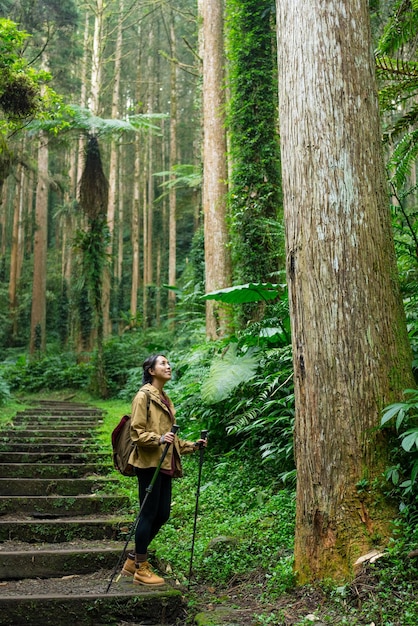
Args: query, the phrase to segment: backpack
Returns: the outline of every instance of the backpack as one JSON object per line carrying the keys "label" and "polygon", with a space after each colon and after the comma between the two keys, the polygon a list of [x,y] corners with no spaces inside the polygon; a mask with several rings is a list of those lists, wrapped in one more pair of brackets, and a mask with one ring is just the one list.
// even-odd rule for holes
{"label": "backpack", "polygon": [[[131,415],[124,415],[117,426],[112,432],[111,437],[113,456],[113,463],[115,469],[125,476],[134,476],[134,467],[129,462],[130,456],[135,446],[135,442],[133,442],[130,435],[131,419]],[[150,395],[148,391],[144,390],[147,397],[147,421],[148,419],[150,400]]]}

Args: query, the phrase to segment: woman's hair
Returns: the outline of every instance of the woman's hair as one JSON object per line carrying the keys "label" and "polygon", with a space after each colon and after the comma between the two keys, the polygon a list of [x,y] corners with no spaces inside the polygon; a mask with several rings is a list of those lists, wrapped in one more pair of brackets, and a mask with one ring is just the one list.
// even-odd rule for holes
{"label": "woman's hair", "polygon": [[156,354],[151,355],[144,361],[143,366],[143,376],[142,383],[144,384],[151,383],[152,381],[152,376],[149,371],[150,369],[154,369],[158,357],[163,356],[165,356],[160,353],[156,353]]}

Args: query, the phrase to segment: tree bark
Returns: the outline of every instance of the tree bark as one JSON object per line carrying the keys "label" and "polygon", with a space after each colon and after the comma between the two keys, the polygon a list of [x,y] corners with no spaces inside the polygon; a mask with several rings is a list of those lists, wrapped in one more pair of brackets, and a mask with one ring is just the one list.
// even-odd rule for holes
{"label": "tree bark", "polygon": [[[118,187],[117,183],[119,142],[119,138],[112,138],[110,148],[109,171],[109,196],[107,214],[107,220],[110,239],[107,250],[110,259],[113,259],[114,246],[115,217],[117,209],[117,199]],[[117,36],[115,50],[115,61],[113,75],[113,85],[112,96],[111,117],[114,119],[119,118],[121,65],[124,12],[124,1],[120,0],[117,31]],[[105,338],[110,336],[112,332],[112,324],[110,310],[110,306],[112,282],[112,275],[113,263],[109,263],[104,272],[103,287],[103,311],[104,333]]]}
{"label": "tree bark", "polygon": [[139,230],[140,210],[140,154],[141,144],[139,134],[135,138],[135,159],[134,170],[133,193],[131,232],[132,254],[132,272],[131,289],[130,312],[131,322],[134,326],[137,316],[138,293],[139,285],[139,246],[140,234]]}
{"label": "tree bark", "polygon": [[15,194],[12,234],[12,242],[10,258],[9,298],[11,329],[13,341],[16,337],[18,332],[18,307],[17,290],[21,272],[21,268],[23,257],[23,247],[24,243],[23,228],[23,209],[24,187],[24,168],[20,165],[17,170],[17,180]]}
{"label": "tree bark", "polygon": [[44,352],[46,345],[46,279],[48,208],[48,147],[45,135],[41,131],[39,140],[38,155],[38,176],[36,193],[35,216],[34,246],[33,251],[34,257],[32,295],[31,324],[30,343],[30,354],[32,355],[39,351]]}
{"label": "tree bark", "polygon": [[[226,222],[227,182],[227,150],[225,126],[224,58],[223,31],[223,0],[199,0],[199,9],[202,17],[203,39],[203,124],[204,128],[203,151],[203,199],[205,250],[205,279],[206,293],[231,285],[231,268],[227,245],[228,241],[228,234]],[[206,303],[206,331],[208,338],[216,338],[225,333],[229,322],[225,307],[209,299]]]}
{"label": "tree bark", "polygon": [[[172,181],[176,178],[172,168],[176,165],[177,159],[177,64],[172,61],[170,71],[171,90],[170,103],[170,138],[169,161],[170,177]],[[176,286],[176,245],[177,241],[176,232],[176,213],[177,209],[176,205],[177,195],[177,191],[174,183],[169,190],[169,286]],[[174,290],[169,290],[168,299],[168,316],[173,324],[176,295]],[[171,58],[176,59],[176,38],[174,26],[174,16],[172,15],[172,19],[170,27],[171,53]]]}
{"label": "tree bark", "polygon": [[367,0],[313,0],[302,4],[289,0],[277,2],[278,28],[280,124],[286,231],[287,270],[292,327],[296,409],[295,450],[297,473],[297,500],[295,554],[295,568],[301,583],[327,577],[342,581],[352,575],[354,561],[373,546],[386,544],[394,511],[378,490],[387,458],[386,444],[378,429],[382,407],[400,397],[403,389],[412,384],[410,348],[399,290],[382,153],[377,94],[370,35]]}

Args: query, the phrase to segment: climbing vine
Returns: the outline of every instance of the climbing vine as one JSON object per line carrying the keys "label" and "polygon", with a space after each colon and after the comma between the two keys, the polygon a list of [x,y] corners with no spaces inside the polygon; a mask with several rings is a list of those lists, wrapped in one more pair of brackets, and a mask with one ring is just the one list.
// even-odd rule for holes
{"label": "climbing vine", "polygon": [[275,65],[274,6],[270,0],[227,0],[227,47],[230,100],[228,115],[228,124],[230,132],[231,175],[230,210],[230,219],[232,235],[232,253],[236,275],[235,280],[242,283],[271,280],[271,275],[279,269],[282,254],[281,195],[279,148],[277,126],[277,73]]}

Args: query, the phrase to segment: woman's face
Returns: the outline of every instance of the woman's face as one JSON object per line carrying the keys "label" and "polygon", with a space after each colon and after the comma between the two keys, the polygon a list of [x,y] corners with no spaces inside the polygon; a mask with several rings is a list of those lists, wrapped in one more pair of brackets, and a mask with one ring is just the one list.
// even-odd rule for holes
{"label": "woman's face", "polygon": [[166,382],[171,379],[171,367],[169,362],[165,356],[159,355],[156,360],[154,367],[149,370],[153,380],[158,380],[164,384]]}

